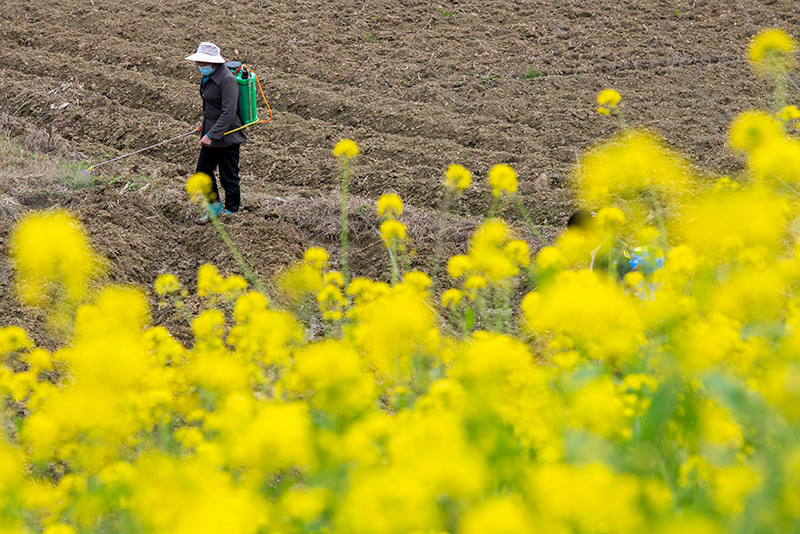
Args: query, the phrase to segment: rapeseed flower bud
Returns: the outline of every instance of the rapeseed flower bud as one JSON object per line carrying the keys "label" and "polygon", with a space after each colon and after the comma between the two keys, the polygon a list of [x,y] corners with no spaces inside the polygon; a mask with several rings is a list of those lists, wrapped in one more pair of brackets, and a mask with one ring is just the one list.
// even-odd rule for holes
{"label": "rapeseed flower bud", "polygon": [[401,198],[399,195],[392,193],[385,193],[377,200],[377,210],[378,216],[382,218],[393,219],[398,217],[402,214],[403,208],[403,203]]}
{"label": "rapeseed flower bud", "polygon": [[333,155],[338,158],[343,159],[350,159],[358,155],[360,152],[358,145],[351,139],[344,139],[335,144],[333,151]]}
{"label": "rapeseed flower bud", "polygon": [[313,267],[320,270],[324,269],[328,265],[329,256],[326,250],[320,247],[311,247],[304,252],[304,261]]}
{"label": "rapeseed flower bud", "polygon": [[391,247],[394,239],[402,240],[406,239],[406,225],[396,220],[389,219],[380,224],[380,232],[381,238],[386,247]]}
{"label": "rapeseed flower bud", "polygon": [[471,185],[472,179],[471,172],[463,166],[456,164],[451,164],[448,168],[445,174],[445,187],[453,191],[463,191]]}
{"label": "rapeseed flower bud", "polygon": [[155,292],[160,296],[167,296],[179,292],[181,288],[180,282],[176,276],[172,274],[167,273],[159,275],[154,283]]}
{"label": "rapeseed flower bud", "polygon": [[757,73],[764,74],[783,69],[790,70],[794,65],[794,56],[797,46],[796,42],[786,31],[781,29],[772,28],[761,31],[751,39],[747,53],[752,66]]}
{"label": "rapeseed flower bud", "polygon": [[513,194],[517,192],[518,183],[517,182],[517,174],[511,166],[504,164],[497,164],[491,168],[488,174],[489,184],[492,189],[493,196],[498,197],[504,194]]}
{"label": "rapeseed flower bud", "polygon": [[188,179],[186,183],[186,188],[191,200],[198,203],[203,202],[208,202],[216,199],[211,199],[212,191],[212,182],[211,178],[207,173],[197,172]]}

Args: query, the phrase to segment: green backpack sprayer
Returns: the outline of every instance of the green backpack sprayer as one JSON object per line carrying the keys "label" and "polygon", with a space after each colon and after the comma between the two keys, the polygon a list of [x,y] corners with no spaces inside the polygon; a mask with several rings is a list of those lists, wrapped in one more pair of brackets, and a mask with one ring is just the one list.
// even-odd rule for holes
{"label": "green backpack sprayer", "polygon": [[[228,131],[224,135],[238,131],[253,125],[266,123],[272,120],[272,111],[264,94],[257,76],[249,67],[237,61],[229,61],[224,65],[233,73],[239,87],[239,97],[237,107],[237,112],[243,124],[241,127]],[[135,151],[91,166],[87,170],[87,172],[101,166],[142,152],[184,137],[195,134],[199,131],[199,127],[188,132]],[[269,118],[258,121],[257,98],[258,91],[260,93],[269,113]]]}

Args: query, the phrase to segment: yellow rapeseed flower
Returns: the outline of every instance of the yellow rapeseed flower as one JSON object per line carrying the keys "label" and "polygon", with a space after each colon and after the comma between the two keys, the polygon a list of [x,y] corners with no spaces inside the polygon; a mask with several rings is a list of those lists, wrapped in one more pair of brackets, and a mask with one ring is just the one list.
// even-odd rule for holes
{"label": "yellow rapeseed flower", "polygon": [[197,172],[188,179],[186,183],[186,189],[191,199],[195,202],[208,201],[212,192],[212,184],[211,177],[207,174],[201,172]]}
{"label": "yellow rapeseed flower", "polygon": [[487,280],[483,276],[477,275],[470,275],[464,283],[464,289],[468,296],[470,300],[475,300],[476,297],[479,290],[484,289],[487,285]]}
{"label": "yellow rapeseed flower", "polygon": [[394,239],[405,240],[406,238],[406,225],[396,220],[387,220],[380,224],[380,234],[385,246],[390,247]]}
{"label": "yellow rapeseed flower", "polygon": [[620,93],[613,89],[604,89],[598,94],[597,99],[597,103],[602,106],[607,106],[611,108],[616,107],[619,103],[621,99]]}
{"label": "yellow rapeseed flower", "polygon": [[176,276],[170,273],[166,273],[158,276],[154,284],[154,288],[156,293],[161,296],[164,296],[179,292],[181,288],[180,282]]}
{"label": "yellow rapeseed flower", "polygon": [[327,266],[329,259],[330,258],[326,250],[320,247],[311,247],[304,252],[304,261],[315,268],[321,270]]}
{"label": "yellow rapeseed flower", "polygon": [[457,279],[463,276],[472,269],[472,261],[467,255],[455,255],[449,259],[447,266],[448,275],[452,278]]}
{"label": "yellow rapeseed flower", "polygon": [[778,118],[779,118],[784,122],[789,122],[795,120],[800,119],[800,110],[794,105],[787,105],[782,108],[778,114]]}
{"label": "yellow rapeseed flower", "polygon": [[0,329],[0,361],[2,361],[2,357],[7,354],[30,348],[34,345],[23,328],[16,326],[9,326]]}
{"label": "yellow rapeseed flower", "polygon": [[342,273],[338,271],[330,271],[324,274],[323,283],[334,285],[340,288],[344,286],[344,278]]}
{"label": "yellow rapeseed flower", "polygon": [[463,298],[464,292],[456,288],[451,288],[446,291],[442,294],[441,301],[443,307],[450,308],[456,308]]}
{"label": "yellow rapeseed flower", "polygon": [[14,266],[17,295],[24,304],[40,306],[61,301],[75,304],[86,296],[90,282],[100,276],[104,269],[104,261],[93,249],[80,223],[74,216],[62,210],[44,212],[31,212],[21,219],[14,228],[9,238],[8,250]]}
{"label": "yellow rapeseed flower", "polygon": [[492,188],[492,193],[496,198],[506,193],[511,194],[516,193],[518,184],[517,181],[517,174],[511,166],[504,164],[498,164],[491,168],[488,174],[489,184]]}
{"label": "yellow rapeseed flower", "polygon": [[669,149],[664,144],[658,137],[648,132],[639,130],[628,130],[592,149],[582,156],[580,163],[576,168],[576,180],[585,203],[589,206],[604,205],[608,203],[610,195],[621,195],[632,198],[638,197],[642,190],[651,187],[670,194],[672,199],[686,193],[691,175],[687,162]]}
{"label": "yellow rapeseed flower", "polygon": [[430,277],[425,273],[421,271],[415,270],[416,271],[411,271],[405,274],[403,278],[403,282],[408,284],[422,291],[427,290],[431,286],[432,282]]}
{"label": "yellow rapeseed flower", "polygon": [[379,217],[384,218],[397,218],[402,214],[403,208],[403,201],[399,195],[392,193],[385,193],[377,200],[377,212]]}
{"label": "yellow rapeseed flower", "polygon": [[774,28],[761,31],[751,39],[748,49],[748,57],[754,69],[761,74],[768,73],[783,69],[790,69],[795,65],[793,56],[797,47],[796,42],[785,30]]}
{"label": "yellow rapeseed flower", "polygon": [[343,139],[338,142],[335,146],[333,150],[333,155],[338,158],[350,159],[358,155],[360,152],[358,145],[354,141],[350,139]]}
{"label": "yellow rapeseed flower", "polygon": [[470,171],[461,165],[455,164],[451,164],[448,168],[445,174],[445,186],[449,189],[455,191],[461,191],[469,187],[472,181],[472,176]]}
{"label": "yellow rapeseed flower", "polygon": [[783,137],[783,130],[780,122],[773,117],[766,113],[761,111],[747,111],[738,115],[729,128],[728,138],[731,145],[738,150],[746,152],[750,152],[769,141],[774,139]]}

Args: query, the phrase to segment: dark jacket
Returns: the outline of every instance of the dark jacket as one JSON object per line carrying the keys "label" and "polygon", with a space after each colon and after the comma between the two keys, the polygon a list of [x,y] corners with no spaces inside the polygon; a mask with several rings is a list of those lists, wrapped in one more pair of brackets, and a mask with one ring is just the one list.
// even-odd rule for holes
{"label": "dark jacket", "polygon": [[211,75],[205,84],[201,84],[200,93],[203,100],[203,120],[201,130],[201,135],[209,135],[212,140],[211,147],[224,147],[245,142],[246,136],[243,130],[226,135],[224,133],[242,126],[242,122],[237,111],[238,107],[239,87],[235,77],[225,65],[220,64]]}

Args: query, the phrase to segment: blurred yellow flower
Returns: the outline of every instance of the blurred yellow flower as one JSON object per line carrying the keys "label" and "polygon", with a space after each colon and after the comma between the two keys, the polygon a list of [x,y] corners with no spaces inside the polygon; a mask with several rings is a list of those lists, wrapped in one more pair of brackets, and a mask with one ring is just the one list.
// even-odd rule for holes
{"label": "blurred yellow flower", "polygon": [[489,184],[492,189],[492,193],[496,198],[503,194],[511,194],[516,193],[518,184],[517,181],[517,174],[510,165],[502,164],[497,164],[491,168],[488,174]]}
{"label": "blurred yellow flower", "polygon": [[780,122],[773,117],[766,113],[761,111],[746,111],[737,116],[735,120],[730,124],[728,138],[731,146],[741,151],[750,152],[767,142],[773,139],[783,137],[783,131]]}
{"label": "blurred yellow flower", "polygon": [[326,250],[320,247],[311,247],[306,250],[303,257],[305,262],[317,269],[321,270],[327,266],[329,259],[330,258]]}
{"label": "blurred yellow flower", "polygon": [[154,284],[154,288],[156,293],[161,296],[164,296],[179,292],[181,288],[180,282],[176,276],[169,273],[158,275]]}
{"label": "blurred yellow flower", "polygon": [[449,189],[455,191],[461,191],[469,187],[472,181],[472,176],[470,171],[461,165],[455,164],[451,164],[448,168],[445,174],[445,186]]}
{"label": "blurred yellow flower", "polygon": [[392,193],[385,193],[377,200],[377,212],[379,217],[384,218],[397,218],[403,213],[403,203],[401,198],[399,195]]}
{"label": "blurred yellow flower", "polygon": [[188,179],[186,183],[186,190],[190,197],[195,202],[208,201],[212,192],[212,184],[211,177],[207,174],[201,172],[197,172]]}
{"label": "blurred yellow flower", "polygon": [[604,89],[598,94],[597,99],[597,103],[601,106],[606,106],[610,108],[616,107],[619,103],[621,99],[620,93],[613,89]]}
{"label": "blurred yellow flower", "polygon": [[461,301],[463,297],[463,293],[460,289],[452,288],[446,291],[442,294],[441,301],[443,307],[450,308],[456,308]]}
{"label": "blurred yellow flower", "polygon": [[333,155],[338,158],[350,159],[358,155],[360,152],[358,145],[354,141],[350,139],[343,139],[338,142],[335,146],[333,150]]}
{"label": "blurred yellow flower", "polygon": [[756,71],[760,73],[766,73],[782,69],[791,69],[794,65],[794,54],[797,47],[795,40],[783,29],[772,28],[763,30],[752,38],[748,47],[748,58]]}
{"label": "blurred yellow flower", "polygon": [[402,240],[406,240],[406,226],[401,222],[394,220],[387,220],[380,224],[380,234],[385,246],[390,247],[394,239]]}

